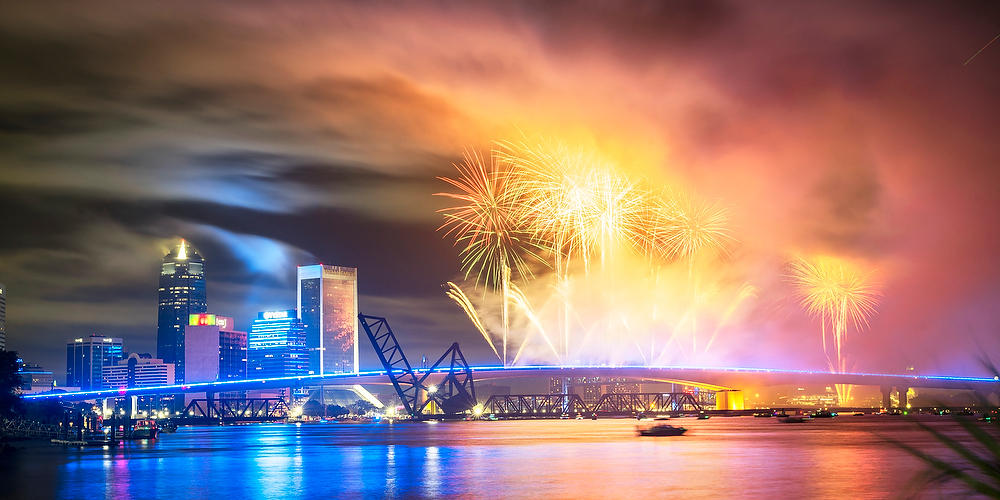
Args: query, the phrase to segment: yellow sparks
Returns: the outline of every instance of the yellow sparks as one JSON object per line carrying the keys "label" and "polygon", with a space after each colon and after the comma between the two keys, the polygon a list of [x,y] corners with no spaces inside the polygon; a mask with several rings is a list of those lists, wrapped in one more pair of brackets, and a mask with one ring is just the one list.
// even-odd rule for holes
{"label": "yellow sparks", "polygon": [[447,281],[448,289],[445,294],[454,301],[461,307],[475,327],[482,335],[498,358],[503,360],[484,326],[479,318],[475,308],[468,298],[457,284]]}
{"label": "yellow sparks", "polygon": [[[809,314],[820,319],[822,340],[832,370],[836,372],[848,371],[844,348],[849,328],[853,326],[859,332],[868,328],[870,319],[875,313],[880,293],[872,281],[870,272],[864,272],[842,258],[821,256],[811,259],[799,258],[791,263],[791,280],[797,288],[803,306]],[[850,398],[850,386],[837,384],[837,392],[841,402],[846,403]],[[827,343],[827,329],[829,325],[831,342]],[[832,353],[829,347],[832,342]]]}

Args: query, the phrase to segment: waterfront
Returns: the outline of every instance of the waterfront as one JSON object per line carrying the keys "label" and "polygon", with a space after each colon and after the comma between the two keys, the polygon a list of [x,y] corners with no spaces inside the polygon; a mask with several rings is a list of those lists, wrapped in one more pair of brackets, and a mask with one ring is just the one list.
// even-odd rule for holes
{"label": "waterfront", "polygon": [[[937,453],[944,453],[930,436],[903,418],[885,416],[843,417],[800,424],[782,424],[773,419],[747,418],[679,419],[672,423],[691,429],[686,436],[671,438],[636,438],[634,419],[368,424],[346,423],[187,427],[153,442],[131,443],[120,450],[68,449],[48,445],[26,446],[3,460],[5,495],[10,498],[288,498],[471,497],[508,498],[741,497],[884,498],[899,493],[924,467],[880,437],[889,436]],[[946,432],[957,427],[945,417],[922,417]],[[931,497],[955,492],[939,488],[930,490]]]}

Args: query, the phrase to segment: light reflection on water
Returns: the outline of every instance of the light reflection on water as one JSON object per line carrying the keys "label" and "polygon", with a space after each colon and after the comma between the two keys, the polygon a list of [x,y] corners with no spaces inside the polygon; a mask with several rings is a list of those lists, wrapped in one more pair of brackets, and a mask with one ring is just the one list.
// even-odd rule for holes
{"label": "light reflection on water", "polygon": [[[725,497],[817,497],[883,498],[894,494],[923,467],[879,437],[879,433],[934,450],[934,440],[905,420],[889,417],[841,417],[837,419],[790,425],[767,419],[717,417],[706,421],[686,419],[675,422],[690,428],[688,435],[670,438],[638,438],[633,420],[457,422],[429,425],[419,423],[267,425],[183,428],[152,443],[132,443],[119,450],[69,450],[47,445],[24,448],[1,462],[5,489],[16,498],[180,498],[427,497],[460,496],[519,498]],[[933,424],[947,429],[954,424],[942,421]]]}

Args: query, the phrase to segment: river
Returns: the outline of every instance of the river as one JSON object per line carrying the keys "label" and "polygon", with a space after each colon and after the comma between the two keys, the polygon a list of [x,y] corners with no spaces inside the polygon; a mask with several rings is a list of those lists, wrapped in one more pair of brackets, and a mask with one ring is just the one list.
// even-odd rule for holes
{"label": "river", "polygon": [[[161,498],[380,498],[384,497],[571,498],[776,498],[885,498],[901,493],[925,467],[882,439],[887,435],[927,450],[945,453],[930,436],[899,416],[843,416],[799,424],[782,424],[772,418],[716,417],[709,420],[679,419],[672,422],[690,429],[685,436],[652,438],[635,436],[636,421],[625,419],[372,424],[348,423],[275,424],[209,427],[184,427],[153,442],[132,442],[119,449],[67,449],[46,444],[25,445],[1,459],[4,496],[10,498],[150,499]],[[927,417],[931,424],[950,433],[958,428],[945,418]],[[929,490],[930,497],[953,497],[955,490],[938,486]]]}

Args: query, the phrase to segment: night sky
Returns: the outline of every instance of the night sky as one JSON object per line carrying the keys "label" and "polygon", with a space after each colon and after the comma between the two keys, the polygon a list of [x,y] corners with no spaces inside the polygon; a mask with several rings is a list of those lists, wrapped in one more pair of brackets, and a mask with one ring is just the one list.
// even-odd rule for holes
{"label": "night sky", "polygon": [[[1000,242],[998,238],[1000,147],[996,126],[1000,100],[1000,42],[963,64],[1000,32],[1000,9],[995,2],[651,2],[415,2],[246,2],[7,2],[0,10],[0,279],[8,288],[8,347],[63,376],[66,340],[93,333],[124,337],[129,351],[155,352],[156,291],[159,263],[171,242],[187,237],[206,259],[209,309],[246,326],[257,310],[294,308],[295,265],[319,262],[359,267],[361,312],[387,316],[415,357],[435,357],[456,339],[475,360],[489,361],[489,349],[440,286],[459,275],[458,251],[436,231],[445,201],[432,196],[465,150],[516,137],[554,138],[610,151],[633,174],[655,184],[677,184],[728,207],[739,243],[729,262],[761,290],[744,321],[744,334],[718,363],[823,369],[817,326],[801,313],[781,276],[782,265],[795,250],[831,252],[872,261],[884,286],[884,298],[870,331],[853,339],[858,371],[895,371],[912,364],[925,373],[980,373],[975,360],[982,351],[1000,359]],[[363,343],[362,365],[376,363]]]}

